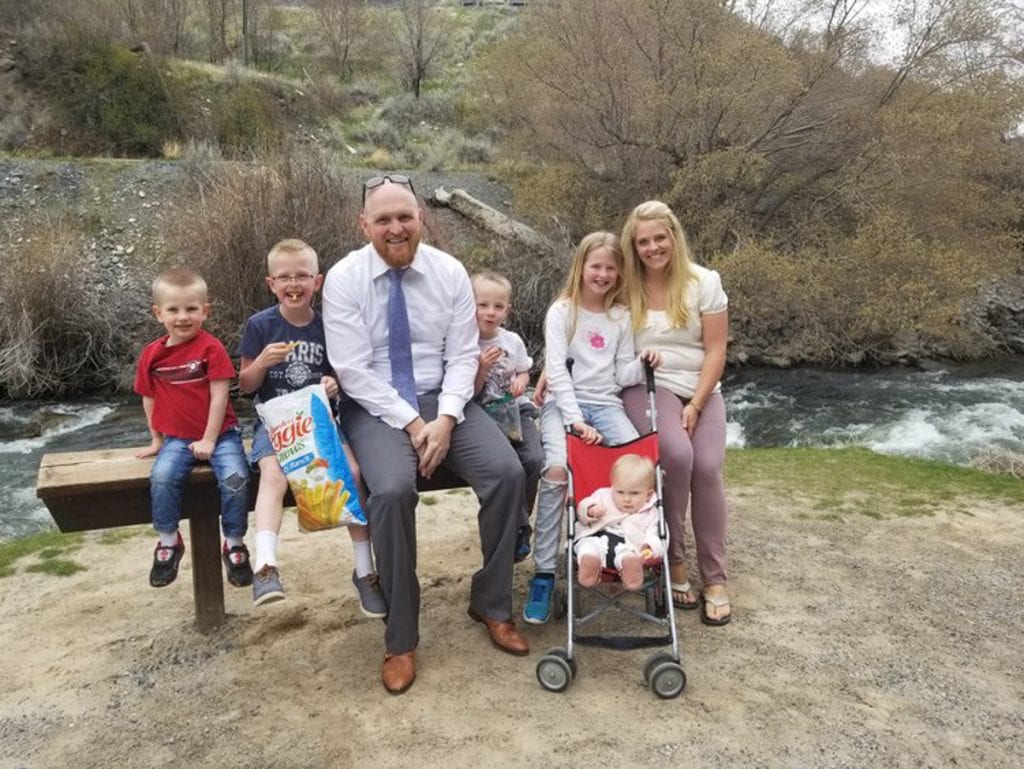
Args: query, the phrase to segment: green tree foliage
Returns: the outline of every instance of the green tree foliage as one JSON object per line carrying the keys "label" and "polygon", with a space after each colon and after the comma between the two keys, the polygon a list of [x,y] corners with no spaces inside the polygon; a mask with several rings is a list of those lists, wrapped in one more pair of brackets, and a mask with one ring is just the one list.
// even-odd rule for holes
{"label": "green tree foliage", "polygon": [[36,80],[53,98],[69,123],[92,138],[95,149],[108,154],[158,156],[163,143],[176,135],[175,112],[170,93],[158,64],[147,56],[137,54],[120,47],[88,38],[77,37],[52,48],[44,59],[37,62]]}
{"label": "green tree foliage", "polygon": [[251,83],[241,83],[232,88],[223,96],[216,113],[216,139],[221,146],[245,152],[264,150],[280,142],[280,112],[264,90]]}

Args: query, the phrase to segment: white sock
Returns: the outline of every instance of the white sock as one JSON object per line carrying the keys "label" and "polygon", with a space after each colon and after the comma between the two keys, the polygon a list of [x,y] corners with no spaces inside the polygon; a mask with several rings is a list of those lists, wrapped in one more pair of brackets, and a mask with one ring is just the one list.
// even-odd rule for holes
{"label": "white sock", "polygon": [[254,571],[258,571],[267,565],[278,567],[277,554],[277,546],[279,535],[275,532],[271,530],[258,530],[255,535],[256,558],[255,560]]}
{"label": "white sock", "polygon": [[239,537],[230,537],[226,536],[225,541],[229,549],[242,546],[244,542],[243,538]]}
{"label": "white sock", "polygon": [[164,547],[172,547],[178,544],[179,532],[176,530],[170,533],[158,532],[160,545]]}
{"label": "white sock", "polygon": [[352,540],[355,563],[356,577],[361,578],[373,573],[373,568],[371,546],[369,540]]}

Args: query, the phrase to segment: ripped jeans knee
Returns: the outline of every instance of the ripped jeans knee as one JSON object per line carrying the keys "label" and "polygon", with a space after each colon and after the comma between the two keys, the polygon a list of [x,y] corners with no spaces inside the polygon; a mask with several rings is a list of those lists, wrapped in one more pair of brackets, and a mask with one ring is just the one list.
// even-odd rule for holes
{"label": "ripped jeans knee", "polygon": [[[568,477],[564,467],[550,467],[545,469],[540,479],[536,513],[534,561],[537,571],[555,572],[561,529],[562,514],[568,483]],[[564,478],[551,478],[553,469],[556,475],[564,475]]]}

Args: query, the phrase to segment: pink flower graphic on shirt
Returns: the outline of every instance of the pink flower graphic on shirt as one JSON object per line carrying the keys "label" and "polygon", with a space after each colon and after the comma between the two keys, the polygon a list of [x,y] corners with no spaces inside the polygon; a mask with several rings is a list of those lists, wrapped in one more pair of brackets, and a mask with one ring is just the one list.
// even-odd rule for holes
{"label": "pink flower graphic on shirt", "polygon": [[605,338],[598,332],[592,331],[587,333],[591,347],[598,350],[604,349],[605,345]]}

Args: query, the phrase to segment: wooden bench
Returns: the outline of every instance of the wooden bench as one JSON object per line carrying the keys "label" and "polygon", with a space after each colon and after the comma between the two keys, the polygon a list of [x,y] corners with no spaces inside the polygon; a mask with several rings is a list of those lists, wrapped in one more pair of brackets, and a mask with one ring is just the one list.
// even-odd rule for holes
{"label": "wooden bench", "polygon": [[[135,448],[125,448],[45,454],[42,458],[35,491],[47,508],[61,532],[87,531],[151,523],[149,477],[154,459],[141,460],[134,457]],[[200,631],[207,632],[223,624],[225,620],[219,513],[220,497],[212,470],[207,464],[199,464],[193,469],[183,496],[182,518],[190,521],[190,544],[196,623]],[[418,490],[427,491],[464,487],[468,485],[460,478],[440,467],[431,479],[418,478]],[[250,483],[254,498],[257,483]],[[140,563],[140,581],[145,577]]]}

